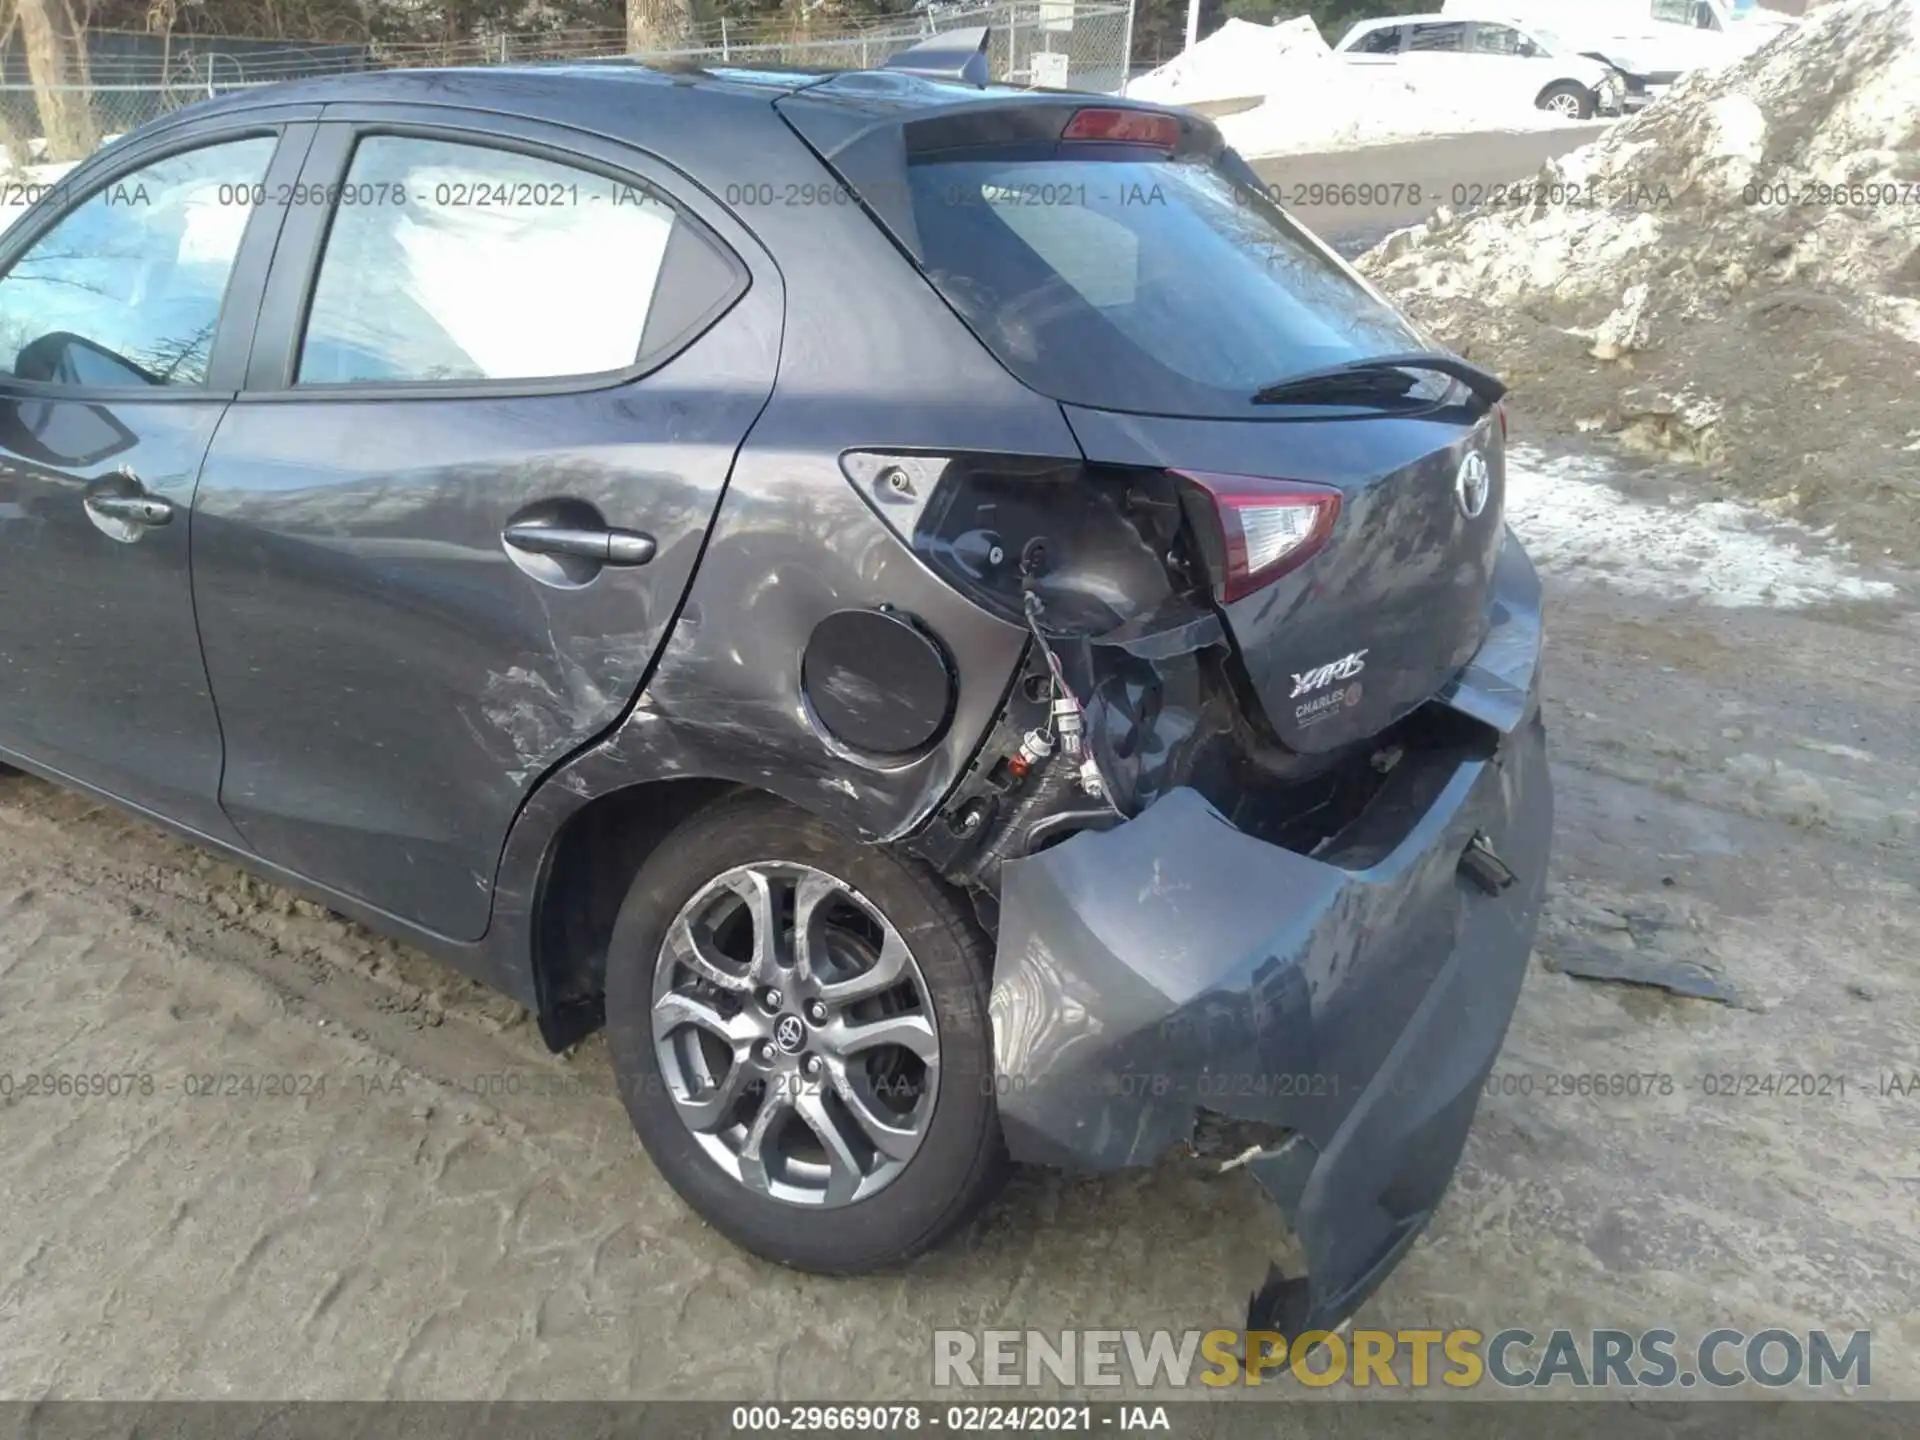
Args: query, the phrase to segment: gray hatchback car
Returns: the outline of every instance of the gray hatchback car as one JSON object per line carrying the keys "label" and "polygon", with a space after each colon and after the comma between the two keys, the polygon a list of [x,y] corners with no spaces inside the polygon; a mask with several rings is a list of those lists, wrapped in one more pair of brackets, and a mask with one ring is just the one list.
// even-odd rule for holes
{"label": "gray hatchback car", "polygon": [[116,801],[446,960],[531,1006],[555,1049],[604,1026],[629,1115],[660,1172],[716,1229],[766,1258],[827,1272],[894,1264],[959,1226],[1016,1161],[1111,1171],[1185,1154],[1239,1162],[1293,1224],[1308,1273],[1263,1272],[1249,1321],[1288,1333],[1337,1324],[1383,1277],[1435,1211],[1519,992],[1541,901],[1552,816],[1539,703],[1540,587],[1503,519],[1505,421],[1498,380],[1427,343],[1376,291],[1282,211],[1205,118],[1119,99],[985,87],[977,32],[853,73],[656,72],[623,63],[362,75],[262,89],[182,110],[97,153],[6,232],[0,254],[0,742],[15,765]]}

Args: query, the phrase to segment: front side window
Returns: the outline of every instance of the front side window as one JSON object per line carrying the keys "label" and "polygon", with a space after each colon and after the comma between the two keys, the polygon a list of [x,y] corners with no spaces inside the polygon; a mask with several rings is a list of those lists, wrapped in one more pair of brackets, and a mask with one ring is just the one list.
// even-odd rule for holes
{"label": "front side window", "polygon": [[675,210],[642,188],[549,160],[462,142],[404,136],[371,136],[357,145],[326,242],[299,356],[297,384],[499,380],[566,377],[621,370],[634,364],[641,352],[657,285],[678,225]]}
{"label": "front side window", "polygon": [[1475,26],[1473,44],[1476,53],[1501,55],[1531,54],[1532,46],[1522,44],[1522,37],[1511,27],[1483,23]]}
{"label": "front side window", "polygon": [[1390,54],[1399,51],[1403,26],[1383,26],[1361,36],[1354,47],[1356,53],[1375,54]]}
{"label": "front side window", "polygon": [[76,207],[20,257],[0,282],[0,369],[15,379],[86,388],[203,385],[231,270],[277,143],[273,137],[252,137],[176,154],[115,178]]}

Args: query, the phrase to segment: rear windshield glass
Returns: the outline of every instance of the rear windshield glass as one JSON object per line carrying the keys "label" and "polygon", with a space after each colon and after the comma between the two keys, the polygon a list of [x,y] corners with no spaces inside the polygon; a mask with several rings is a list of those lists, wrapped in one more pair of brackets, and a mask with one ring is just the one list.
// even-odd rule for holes
{"label": "rear windshield glass", "polygon": [[922,264],[932,282],[997,356],[1024,382],[1052,398],[1098,408],[1176,415],[1272,415],[1249,404],[1256,390],[1306,370],[1424,347],[1407,323],[1309,240],[1267,199],[1202,161],[1048,159],[915,162],[909,169]]}

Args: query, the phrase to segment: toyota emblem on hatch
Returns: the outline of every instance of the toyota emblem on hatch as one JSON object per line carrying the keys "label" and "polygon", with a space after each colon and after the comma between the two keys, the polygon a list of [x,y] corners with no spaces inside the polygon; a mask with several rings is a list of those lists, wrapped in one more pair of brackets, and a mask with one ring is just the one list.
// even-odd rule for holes
{"label": "toyota emblem on hatch", "polygon": [[1491,486],[1489,469],[1483,455],[1477,451],[1472,451],[1463,459],[1456,477],[1456,497],[1462,511],[1470,519],[1477,518],[1485,509],[1490,493]]}

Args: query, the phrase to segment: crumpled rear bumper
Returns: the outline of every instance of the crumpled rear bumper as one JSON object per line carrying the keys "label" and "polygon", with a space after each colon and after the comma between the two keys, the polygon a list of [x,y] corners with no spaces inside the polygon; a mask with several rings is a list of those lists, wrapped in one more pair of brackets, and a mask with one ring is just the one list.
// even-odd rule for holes
{"label": "crumpled rear bumper", "polygon": [[[1014,1158],[1101,1171],[1156,1162],[1191,1140],[1199,1123],[1254,1122],[1266,1146],[1245,1165],[1290,1220],[1308,1260],[1305,1278],[1270,1275],[1251,1306],[1247,1327],[1291,1334],[1337,1326],[1377,1287],[1431,1216],[1454,1173],[1485,1077],[1502,1045],[1532,947],[1547,871],[1553,809],[1537,690],[1538,588],[1530,566],[1510,541],[1502,565],[1507,595],[1486,645],[1443,701],[1485,722],[1491,745],[1403,762],[1359,820],[1314,858],[1272,846],[1236,830],[1193,790],[1174,790],[1135,819],[1008,864],[1003,871],[998,959],[991,1003],[1002,1120]],[[1512,876],[1503,889],[1461,861],[1477,840]]]}

